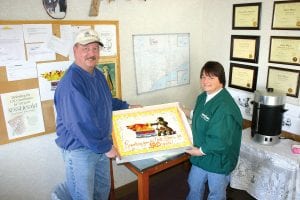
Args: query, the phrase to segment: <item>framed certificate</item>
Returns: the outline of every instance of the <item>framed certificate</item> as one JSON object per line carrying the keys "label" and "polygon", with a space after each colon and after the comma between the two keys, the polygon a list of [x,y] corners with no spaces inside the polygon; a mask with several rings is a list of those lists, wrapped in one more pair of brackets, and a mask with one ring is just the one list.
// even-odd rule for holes
{"label": "framed certificate", "polygon": [[256,90],[257,79],[258,67],[240,64],[232,63],[230,63],[229,82],[229,87],[235,88],[252,92]]}
{"label": "framed certificate", "polygon": [[300,30],[300,0],[295,0],[297,1],[276,1],[274,2],[273,11],[272,25],[272,29],[287,30]]}
{"label": "framed certificate", "polygon": [[234,4],[233,7],[232,25],[232,29],[259,29],[260,27],[260,17],[261,7],[261,3],[249,3],[245,4]]}
{"label": "framed certificate", "polygon": [[258,36],[250,36],[236,35],[232,35],[231,37],[230,60],[249,62],[256,63],[258,62],[259,50],[259,45],[260,37]]}
{"label": "framed certificate", "polygon": [[275,36],[271,36],[270,40],[269,61],[269,62],[274,63],[290,64],[295,65],[300,65],[300,37],[291,37]]}
{"label": "framed certificate", "polygon": [[294,97],[298,97],[299,93],[299,89],[300,81],[299,76],[300,78],[300,70],[287,69],[283,68],[271,67],[271,65],[268,69],[268,74],[266,86],[268,88],[272,88],[275,90],[286,93],[288,97],[289,96]]}

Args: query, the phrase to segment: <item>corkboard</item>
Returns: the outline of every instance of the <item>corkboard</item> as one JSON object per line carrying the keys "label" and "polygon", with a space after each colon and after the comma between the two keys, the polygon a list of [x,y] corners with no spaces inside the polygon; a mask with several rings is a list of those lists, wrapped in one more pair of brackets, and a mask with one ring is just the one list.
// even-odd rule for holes
{"label": "corkboard", "polygon": [[[10,20],[8,21],[0,20],[0,25],[12,25],[35,24],[52,24],[52,32],[54,36],[60,37],[60,26],[63,25],[84,26],[107,25],[112,25],[116,26],[116,52],[115,56],[105,56],[100,58],[99,63],[111,62],[115,63],[115,75],[116,93],[115,97],[121,98],[120,64],[119,45],[119,26],[118,21],[79,21],[57,20],[34,20],[30,21],[20,20]],[[21,137],[16,139],[9,139],[6,126],[1,99],[0,100],[0,145],[21,140],[52,133],[56,131],[55,124],[55,117],[54,113],[53,100],[42,101],[41,103],[45,128],[45,132],[38,133],[28,136]],[[31,89],[39,88],[38,78],[31,79],[27,79],[15,81],[8,81],[6,73],[6,66],[0,66],[0,94]],[[70,59],[56,53],[56,59],[48,62],[67,61]]]}

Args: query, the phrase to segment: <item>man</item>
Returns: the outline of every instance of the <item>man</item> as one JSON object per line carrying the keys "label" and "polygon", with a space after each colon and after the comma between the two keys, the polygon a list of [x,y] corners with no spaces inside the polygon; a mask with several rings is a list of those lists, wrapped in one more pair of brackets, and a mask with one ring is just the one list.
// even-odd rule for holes
{"label": "man", "polygon": [[87,29],[79,32],[75,39],[75,43],[73,47],[75,61],[69,68],[64,76],[60,81],[55,92],[54,102],[57,110],[56,130],[57,134],[56,144],[61,148],[65,165],[67,187],[73,200],[107,200],[110,192],[110,165],[109,158],[117,157],[117,152],[112,143],[111,137],[112,127],[112,110],[126,109],[130,106],[126,102],[113,98],[110,91],[104,76],[96,67],[100,55],[100,47],[104,47],[100,40],[97,32],[91,29]]}
{"label": "man", "polygon": [[188,117],[192,118],[192,128],[194,147],[186,151],[191,155],[190,160],[192,164],[188,180],[190,190],[186,200],[196,200],[203,199],[205,188],[205,183],[208,182],[209,192],[208,199],[213,200],[226,200],[226,189],[229,183],[229,176],[237,164],[240,149],[242,128],[242,116],[240,111],[234,100],[225,88],[225,73],[222,65],[218,62],[210,61],[205,64],[201,70],[200,75],[200,82],[204,92],[198,96],[194,111],[190,112],[190,110],[183,108],[183,110]]}

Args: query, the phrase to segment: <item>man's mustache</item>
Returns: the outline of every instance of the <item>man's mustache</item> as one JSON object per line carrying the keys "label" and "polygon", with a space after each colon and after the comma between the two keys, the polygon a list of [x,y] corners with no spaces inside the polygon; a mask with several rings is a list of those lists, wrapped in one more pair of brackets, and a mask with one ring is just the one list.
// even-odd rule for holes
{"label": "man's mustache", "polygon": [[96,57],[94,56],[87,58],[87,60],[92,59],[92,60],[96,60]]}

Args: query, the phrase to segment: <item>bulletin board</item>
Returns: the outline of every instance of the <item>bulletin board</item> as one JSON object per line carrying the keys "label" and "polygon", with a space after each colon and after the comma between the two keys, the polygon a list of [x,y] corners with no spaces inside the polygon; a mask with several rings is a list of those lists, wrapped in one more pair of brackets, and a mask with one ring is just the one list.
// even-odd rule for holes
{"label": "bulletin board", "polygon": [[[18,141],[55,132],[56,131],[55,122],[55,113],[54,109],[53,98],[42,98],[38,73],[36,77],[12,81],[8,79],[8,67],[0,63],[0,96],[1,94],[0,103],[0,145]],[[27,26],[30,25],[42,25],[46,24],[52,26],[52,33],[51,37],[57,38],[59,42],[62,37],[62,27],[71,27],[74,29],[79,28],[84,26],[88,26],[94,29],[99,33],[100,39],[105,46],[100,51],[100,57],[97,68],[100,70],[106,69],[105,70],[110,72],[111,90],[113,97],[121,98],[120,64],[119,41],[119,25],[118,21],[79,21],[57,20],[58,21],[50,20],[34,20],[30,21],[20,20],[0,20],[0,24],[1,28],[8,28],[15,25]],[[43,122],[43,131],[39,131],[36,128],[36,132],[26,135],[25,134],[18,137],[11,137],[11,130],[7,128],[8,124],[6,110],[3,106],[8,104],[14,98],[7,98],[8,103],[3,96],[10,97],[11,96],[6,94],[16,93],[24,91],[29,91],[27,95],[30,97],[29,92],[36,91],[38,89],[40,97],[39,102],[34,105],[40,105],[41,115],[43,119],[39,119]],[[53,60],[39,61],[34,62],[38,72],[38,67],[41,66],[57,62],[62,63],[72,63],[73,59],[69,54],[66,56],[59,52],[55,51],[54,58]],[[2,42],[2,50],[0,45],[0,56],[10,49],[3,49],[4,44],[0,33],[0,42]],[[25,61],[28,61],[28,52],[25,52]],[[26,105],[28,108],[34,104]],[[14,123],[19,123],[16,119]],[[23,100],[27,100],[24,96]],[[25,41],[23,46],[26,46]],[[23,48],[27,51],[27,48]]]}

